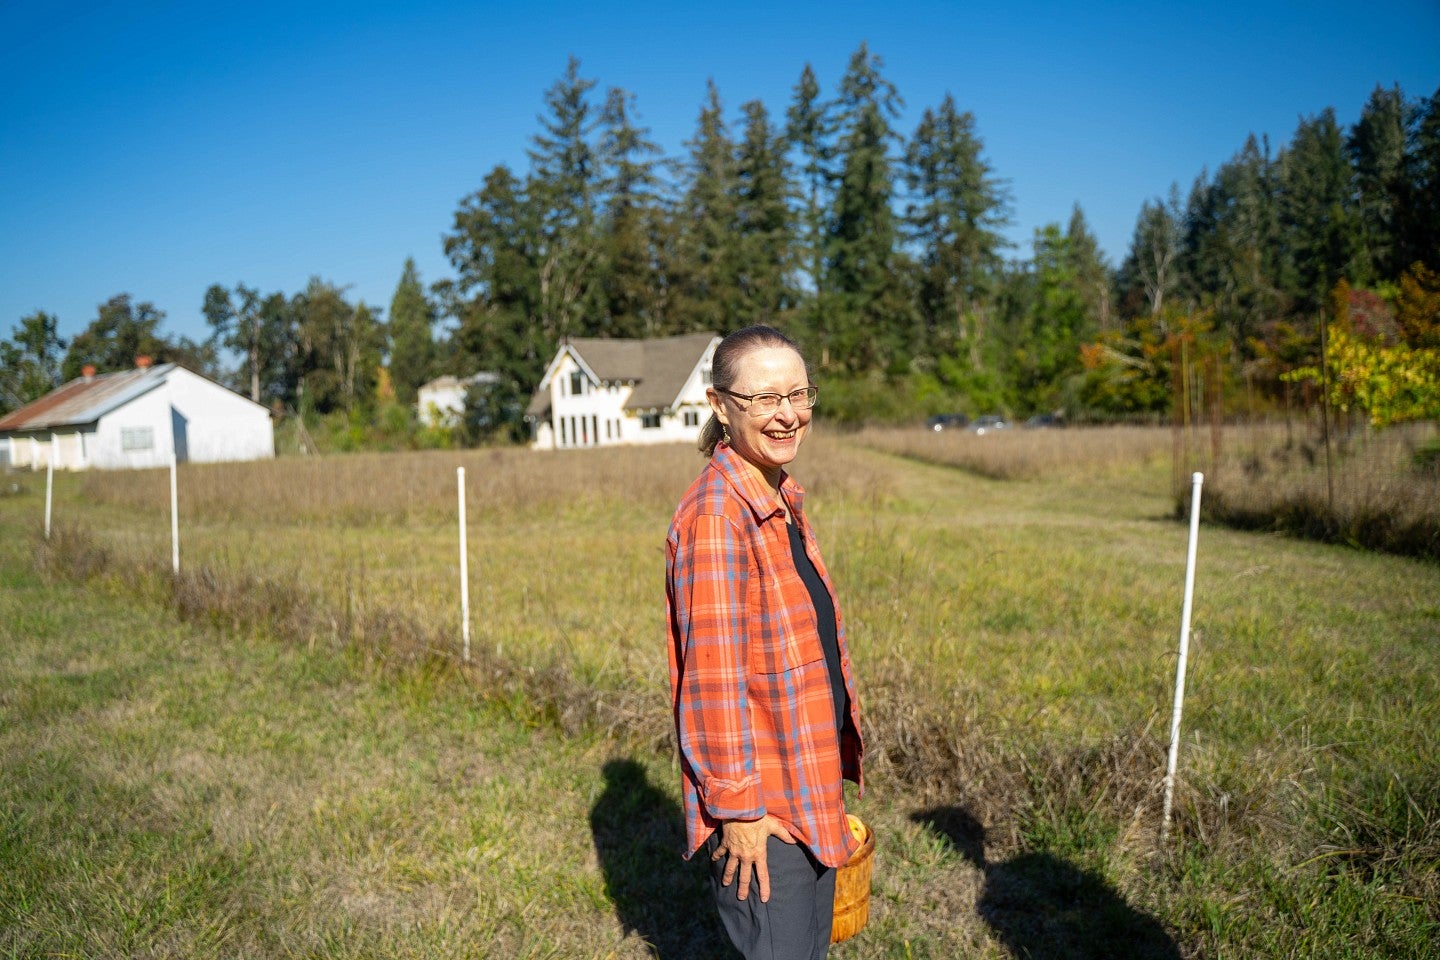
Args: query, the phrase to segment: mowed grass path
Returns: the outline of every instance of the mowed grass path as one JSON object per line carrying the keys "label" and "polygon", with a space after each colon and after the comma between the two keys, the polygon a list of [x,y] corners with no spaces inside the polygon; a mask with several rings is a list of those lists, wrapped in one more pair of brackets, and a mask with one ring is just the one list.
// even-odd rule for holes
{"label": "mowed grass path", "polygon": [[[889,723],[869,731],[876,785],[858,805],[883,838],[871,928],[835,956],[1426,956],[1438,922],[1423,877],[1394,861],[1437,815],[1432,773],[1440,762],[1440,567],[1210,526],[1203,529],[1177,858],[1152,859],[1155,769],[1140,769],[1151,812],[1132,820],[1106,782],[1051,783],[1034,753],[1097,750],[1116,737],[1165,737],[1186,530],[1171,520],[1165,464],[1076,466],[1042,480],[996,481],[829,441],[811,444],[797,469],[845,607],[871,717],[936,717],[962,757],[991,746],[1031,788],[1023,810],[984,780],[930,790],[883,775],[906,730]],[[163,606],[29,579],[0,639],[31,659],[4,660],[4,688],[43,690],[33,722],[5,700],[6,843],[72,851],[15,880],[25,912],[0,915],[0,929],[23,931],[20,953],[48,948],[39,931],[113,955],[306,955],[647,956],[701,956],[713,930],[695,874],[679,867],[674,762],[592,731],[560,738],[533,703],[486,700],[447,667],[378,670],[354,655],[170,627],[151,632]],[[453,462],[519,479],[471,512],[478,644],[530,664],[561,660],[585,683],[641,694],[664,727],[664,659],[658,612],[664,526],[674,498],[700,465],[694,454],[637,453],[630,482],[568,500],[555,476],[585,461],[518,452],[270,464],[227,487],[218,469],[181,471],[186,563],[219,571],[268,571],[367,608],[393,607],[442,622],[453,615]],[[62,478],[61,515],[98,528],[122,560],[166,557],[162,488],[149,476],[86,479]],[[39,519],[35,491],[0,503],[13,551]],[[366,492],[428,476],[435,495],[403,507],[367,505]],[[92,602],[109,610],[54,620],[48,640],[24,618]],[[58,920],[35,911],[52,901],[84,904]],[[295,482],[295,472],[318,470],[325,484]],[[174,916],[163,904],[199,886]],[[209,500],[184,499],[204,480]],[[129,823],[132,807],[160,817]]]}

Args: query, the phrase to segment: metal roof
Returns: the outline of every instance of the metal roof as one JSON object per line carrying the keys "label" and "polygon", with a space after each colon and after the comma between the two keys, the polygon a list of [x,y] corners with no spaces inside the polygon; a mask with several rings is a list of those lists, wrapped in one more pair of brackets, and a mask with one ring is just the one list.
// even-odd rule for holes
{"label": "metal roof", "polygon": [[75,379],[59,387],[39,399],[0,418],[0,432],[34,431],[93,423],[106,414],[162,384],[175,364],[168,363],[150,367]]}

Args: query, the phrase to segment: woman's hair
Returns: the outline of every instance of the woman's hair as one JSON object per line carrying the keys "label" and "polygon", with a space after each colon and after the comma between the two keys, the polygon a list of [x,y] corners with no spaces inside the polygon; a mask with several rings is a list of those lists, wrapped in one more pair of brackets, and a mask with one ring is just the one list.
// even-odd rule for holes
{"label": "woman's hair", "polygon": [[[711,385],[718,390],[729,390],[738,375],[740,361],[750,350],[766,347],[787,347],[795,351],[805,365],[808,379],[809,368],[799,347],[792,339],[780,331],[767,325],[753,325],[735,331],[723,338],[713,354]],[[724,427],[713,412],[701,430],[698,446],[703,456],[711,457],[724,432]]]}

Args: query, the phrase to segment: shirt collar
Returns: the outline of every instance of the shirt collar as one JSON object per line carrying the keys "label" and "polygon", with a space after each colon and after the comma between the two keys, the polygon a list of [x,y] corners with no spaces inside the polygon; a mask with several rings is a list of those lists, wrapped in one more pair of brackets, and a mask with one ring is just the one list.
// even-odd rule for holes
{"label": "shirt collar", "polygon": [[[711,463],[725,478],[752,510],[758,522],[783,513],[771,489],[751,466],[727,444],[721,442],[716,446]],[[794,512],[803,512],[804,489],[782,467],[780,491]]]}

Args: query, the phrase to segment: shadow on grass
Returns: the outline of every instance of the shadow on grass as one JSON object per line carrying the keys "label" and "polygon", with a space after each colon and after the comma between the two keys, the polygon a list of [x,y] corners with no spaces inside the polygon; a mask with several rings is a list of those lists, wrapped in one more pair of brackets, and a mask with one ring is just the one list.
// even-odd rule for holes
{"label": "shadow on grass", "polygon": [[644,766],[631,759],[613,759],[603,765],[605,788],[591,809],[590,823],[607,893],[627,934],[634,932],[651,946],[653,955],[662,960],[714,959],[734,957],[720,923],[702,863],[681,859],[686,837],[681,809],[667,794],[649,783]]}
{"label": "shadow on grass", "polygon": [[1102,877],[1046,852],[1023,853],[1000,863],[986,862],[984,827],[966,811],[957,807],[941,807],[912,814],[912,820],[927,826],[946,839],[956,851],[983,871],[985,882],[977,911],[1014,956],[1031,960],[1107,960],[1116,956],[1139,960],[1180,960],[1180,951],[1158,920],[1128,904]]}

